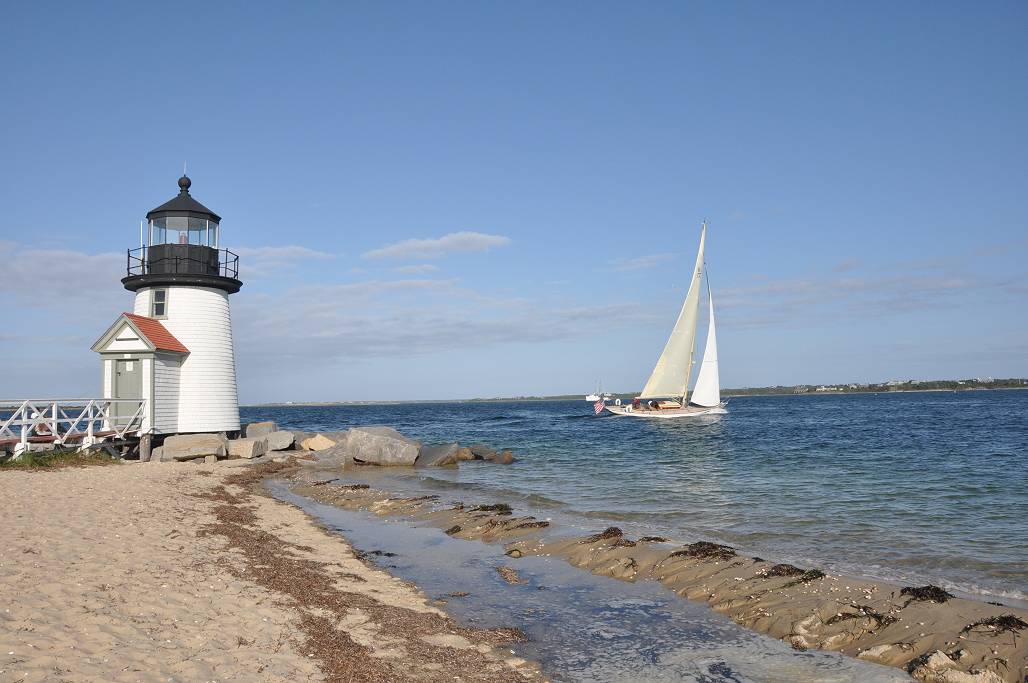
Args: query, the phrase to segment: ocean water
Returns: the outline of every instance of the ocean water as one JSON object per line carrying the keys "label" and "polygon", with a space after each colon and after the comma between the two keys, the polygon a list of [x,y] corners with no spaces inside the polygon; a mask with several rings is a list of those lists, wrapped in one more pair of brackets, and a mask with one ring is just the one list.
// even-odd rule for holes
{"label": "ocean water", "polygon": [[518,460],[511,466],[463,462],[459,470],[360,471],[383,487],[470,501],[510,502],[518,510],[554,520],[562,529],[595,531],[614,524],[631,533],[665,535],[681,541],[714,540],[765,558],[911,585],[933,583],[971,597],[1024,606],[1028,592],[1028,391],[994,391],[750,397],[732,398],[727,415],[684,420],[655,420],[595,415],[587,401],[489,402],[338,406],[244,407],[244,421],[271,419],[288,428],[316,431],[384,423],[426,443],[479,443],[512,450]]}

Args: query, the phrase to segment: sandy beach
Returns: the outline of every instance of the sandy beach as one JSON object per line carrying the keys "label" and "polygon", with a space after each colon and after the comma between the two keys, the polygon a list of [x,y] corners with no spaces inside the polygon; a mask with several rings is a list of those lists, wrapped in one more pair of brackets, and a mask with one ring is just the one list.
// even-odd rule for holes
{"label": "sandy beach", "polygon": [[267,467],[159,463],[0,472],[0,507],[5,513],[0,552],[0,681],[510,681],[538,679],[534,665],[512,656],[503,645],[519,638],[515,631],[461,629],[416,588],[360,561],[345,540],[320,528],[300,510],[254,492],[253,485],[271,471]]}

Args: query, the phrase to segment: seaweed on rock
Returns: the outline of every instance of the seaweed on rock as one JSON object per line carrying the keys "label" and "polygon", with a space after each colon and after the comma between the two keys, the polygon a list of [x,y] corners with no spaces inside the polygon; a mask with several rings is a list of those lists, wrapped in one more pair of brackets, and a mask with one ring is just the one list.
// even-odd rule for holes
{"label": "seaweed on rock", "polygon": [[578,542],[582,544],[588,544],[610,539],[623,537],[623,533],[621,529],[617,527],[609,527],[603,531],[585,538]]}
{"label": "seaweed on rock", "polygon": [[484,505],[478,505],[470,510],[474,512],[494,512],[501,515],[509,515],[513,513],[511,506],[505,503],[496,503],[498,504]]}
{"label": "seaweed on rock", "polygon": [[669,559],[684,556],[693,557],[705,559],[728,560],[736,555],[736,550],[728,546],[704,541],[700,541],[687,545],[684,549],[673,552],[668,556]]}
{"label": "seaweed on rock", "polygon": [[790,564],[783,564],[785,563],[772,566],[766,573],[766,577],[789,577],[802,575],[805,571]]}

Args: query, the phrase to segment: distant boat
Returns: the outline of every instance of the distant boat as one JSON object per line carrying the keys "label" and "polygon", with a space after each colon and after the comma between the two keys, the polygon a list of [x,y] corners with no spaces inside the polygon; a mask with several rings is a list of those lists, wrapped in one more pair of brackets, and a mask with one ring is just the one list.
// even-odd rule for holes
{"label": "distant boat", "polygon": [[622,405],[619,399],[613,405],[606,405],[604,409],[616,415],[667,419],[726,413],[726,402],[721,402],[716,341],[714,307],[708,279],[707,286],[709,313],[709,324],[702,362],[691,397],[688,396],[688,384],[693,366],[700,294],[702,288],[705,240],[707,227],[705,222],[702,227],[699,249],[690,285],[676,324],[662,353],[641,394],[628,405]]}
{"label": "distant boat", "polygon": [[585,400],[591,402],[596,402],[602,400],[609,400],[614,397],[609,393],[602,393],[602,383],[598,383],[597,392],[589,394],[585,396]]}

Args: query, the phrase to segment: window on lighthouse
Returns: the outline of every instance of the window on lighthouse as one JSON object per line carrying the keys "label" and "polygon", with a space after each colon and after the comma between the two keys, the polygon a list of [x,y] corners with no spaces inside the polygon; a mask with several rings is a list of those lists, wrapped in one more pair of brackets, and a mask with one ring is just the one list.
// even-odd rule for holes
{"label": "window on lighthouse", "polygon": [[167,296],[167,290],[162,288],[152,289],[151,296],[151,313],[150,317],[155,318],[166,318]]}

